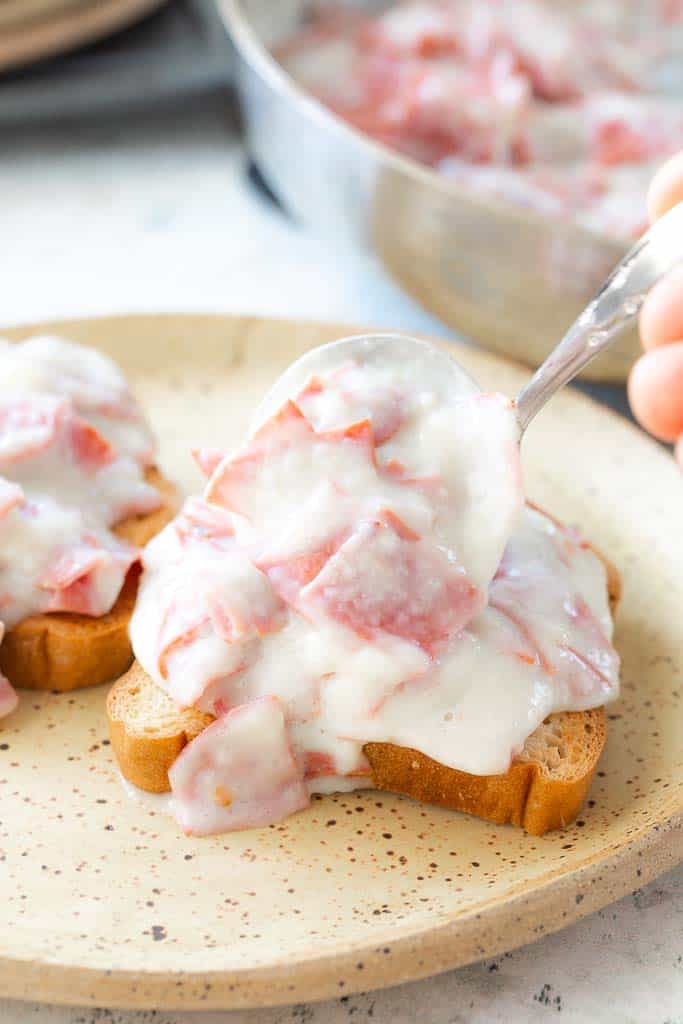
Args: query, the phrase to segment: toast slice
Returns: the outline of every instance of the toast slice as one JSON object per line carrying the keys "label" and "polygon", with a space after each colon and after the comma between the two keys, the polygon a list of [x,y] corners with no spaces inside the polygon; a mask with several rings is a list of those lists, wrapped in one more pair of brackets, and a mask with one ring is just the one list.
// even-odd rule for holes
{"label": "toast slice", "polygon": [[[387,743],[369,743],[363,748],[372,770],[373,785],[378,789],[403,794],[420,801],[466,812],[499,824],[516,823],[535,836],[568,825],[577,815],[592,780],[606,737],[606,717],[603,707],[583,712],[566,712],[550,715],[527,740],[523,750],[504,775],[477,776],[447,767],[414,750]],[[214,720],[211,715],[192,709],[182,711],[168,695],[158,687],[136,661],[128,673],[114,685],[107,698],[107,712],[112,746],[124,777],[147,792],[162,793],[169,790],[168,770],[182,749]],[[616,610],[622,587],[617,569],[603,558],[612,613]]]}
{"label": "toast slice", "polygon": [[[373,786],[378,789],[403,794],[420,801],[470,813],[499,824],[514,823],[535,836],[568,824],[575,818],[586,795],[606,738],[606,717],[603,707],[585,712],[568,712],[551,715],[528,739],[522,752],[505,775],[477,776],[445,767],[417,751],[386,743],[369,743],[363,748],[371,766]],[[128,673],[113,686],[106,701],[111,744],[125,779],[147,792],[162,793],[170,790],[168,771],[181,750],[214,720],[212,716],[193,709],[181,710],[169,696],[157,686],[136,661]]]}
{"label": "toast slice", "polygon": [[[69,613],[50,613],[28,617],[7,632],[0,647],[0,670],[16,688],[65,692],[115,679],[129,668],[133,656],[128,634],[128,626],[135,604],[140,570],[137,565],[129,572],[117,601],[110,612],[98,618]],[[119,523],[112,531],[118,536],[141,548],[173,518],[177,510],[177,493],[174,485],[165,479],[157,469],[148,469],[145,477],[163,496],[165,502],[156,510],[146,515],[132,517]]]}
{"label": "toast slice", "polygon": [[150,793],[163,793],[170,790],[168,771],[182,749],[215,720],[211,715],[192,708],[183,710],[149,677],[137,660],[125,675],[114,684],[108,695],[106,705],[111,743],[123,775],[129,782]]}

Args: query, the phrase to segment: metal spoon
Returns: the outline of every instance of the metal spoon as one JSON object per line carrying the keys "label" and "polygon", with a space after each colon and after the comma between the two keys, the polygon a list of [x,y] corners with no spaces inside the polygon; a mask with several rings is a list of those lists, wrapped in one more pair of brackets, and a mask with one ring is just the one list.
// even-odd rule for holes
{"label": "metal spoon", "polygon": [[[516,404],[520,439],[533,418],[555,393],[574,378],[627,327],[633,323],[650,288],[683,259],[683,203],[680,203],[652,226],[617,265],[598,292],[518,396]],[[425,382],[442,394],[473,393],[479,390],[472,378],[443,350],[404,335],[376,334],[350,337],[314,349],[299,359],[282,375],[257,409],[252,424],[254,430],[288,398],[292,397],[312,374],[352,360],[362,364],[389,361],[393,367],[401,366],[406,376]]]}
{"label": "metal spoon", "polygon": [[683,260],[683,203],[679,203],[648,230],[616,266],[592,300],[520,393],[517,400],[517,413],[521,436],[537,413],[558,390],[573,379],[626,328],[633,324],[651,287]]}

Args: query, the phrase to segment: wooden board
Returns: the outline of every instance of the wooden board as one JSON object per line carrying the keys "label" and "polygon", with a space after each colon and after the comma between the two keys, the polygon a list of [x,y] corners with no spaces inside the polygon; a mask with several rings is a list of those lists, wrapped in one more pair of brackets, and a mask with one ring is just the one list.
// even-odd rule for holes
{"label": "wooden board", "polygon": [[0,133],[6,128],[45,125],[68,117],[92,125],[100,118],[118,114],[128,115],[143,110],[151,110],[162,102],[177,103],[196,96],[227,89],[231,83],[233,63],[229,40],[213,6],[213,0],[174,0],[142,23],[99,43],[95,49],[88,48],[32,68],[30,73],[8,76],[0,89]]}
{"label": "wooden board", "polygon": [[[32,0],[25,21],[6,25],[0,35],[0,72],[14,69],[73,49],[104,37],[127,26],[162,5],[166,0],[82,0],[67,0],[49,5],[47,1]],[[12,14],[12,8],[7,8],[6,15]],[[3,11],[0,5],[0,20]]]}
{"label": "wooden board", "polygon": [[93,0],[0,0],[0,29],[14,28],[61,14],[70,9],[92,5]]}
{"label": "wooden board", "polygon": [[[0,884],[4,905],[0,942],[0,995],[53,1002],[160,1008],[233,1008],[325,998],[414,979],[519,946],[563,926],[640,886],[683,857],[683,724],[681,613],[683,605],[683,481],[671,457],[627,423],[575,393],[564,392],[541,415],[525,439],[524,458],[529,496],[583,529],[622,569],[626,588],[615,640],[623,657],[623,698],[609,709],[610,738],[586,807],[575,826],[542,838],[374,792],[326,797],[278,827],[204,839],[187,839],[159,807],[135,803],[125,794],[106,743],[105,688],[64,695],[25,695],[18,713],[0,723]],[[212,316],[139,316],[59,324],[65,335],[97,345],[121,362],[147,408],[160,438],[162,467],[190,491],[201,486],[189,449],[197,445],[229,446],[238,440],[254,403],[285,366],[306,348],[344,334],[340,327]],[[491,355],[454,347],[463,364],[487,387],[516,393],[526,372]],[[5,332],[16,339],[33,332],[26,329]]]}

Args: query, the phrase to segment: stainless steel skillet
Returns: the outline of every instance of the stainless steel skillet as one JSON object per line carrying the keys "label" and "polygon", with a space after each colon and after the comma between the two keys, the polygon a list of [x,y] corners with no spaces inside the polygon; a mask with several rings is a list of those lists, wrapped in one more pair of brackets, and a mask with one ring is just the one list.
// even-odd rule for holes
{"label": "stainless steel skillet", "polygon": [[[392,152],[353,130],[303,92],[270,55],[270,49],[293,31],[310,6],[309,0],[218,0],[237,52],[236,76],[252,156],[271,187],[295,216],[334,238],[349,235],[371,248],[394,278],[420,302],[454,328],[490,348],[534,366],[539,365],[627,249],[627,245],[583,228],[475,194],[442,178],[433,171]],[[587,375],[595,379],[624,380],[638,346],[633,330],[592,364]],[[382,3],[354,0],[376,8]]]}

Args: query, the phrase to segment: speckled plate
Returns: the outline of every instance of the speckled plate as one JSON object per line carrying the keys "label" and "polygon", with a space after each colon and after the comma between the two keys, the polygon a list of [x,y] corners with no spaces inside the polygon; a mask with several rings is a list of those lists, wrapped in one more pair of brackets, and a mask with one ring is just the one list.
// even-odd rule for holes
{"label": "speckled plate", "polygon": [[[166,1008],[230,1008],[317,999],[414,979],[527,943],[598,908],[639,886],[683,857],[683,730],[681,609],[683,605],[683,480],[669,456],[628,424],[577,394],[564,393],[542,414],[525,441],[524,459],[530,496],[584,529],[622,568],[626,588],[616,638],[624,660],[623,699],[610,709],[609,741],[587,804],[575,827],[542,838],[373,792],[316,799],[309,810],[274,828],[206,839],[186,839],[161,810],[134,803],[124,793],[107,745],[103,688],[72,695],[25,695],[18,713],[0,725],[0,886],[4,908],[0,930],[0,995],[55,1002]],[[121,362],[148,408],[161,440],[162,467],[190,490],[201,483],[188,452],[192,444],[227,445],[238,439],[253,404],[282,368],[308,347],[340,335],[342,328],[205,315],[106,319],[54,325],[73,338],[102,347]],[[525,372],[499,359],[463,348],[456,353],[482,384],[515,393]],[[17,339],[32,332],[26,329],[6,332]]]}

